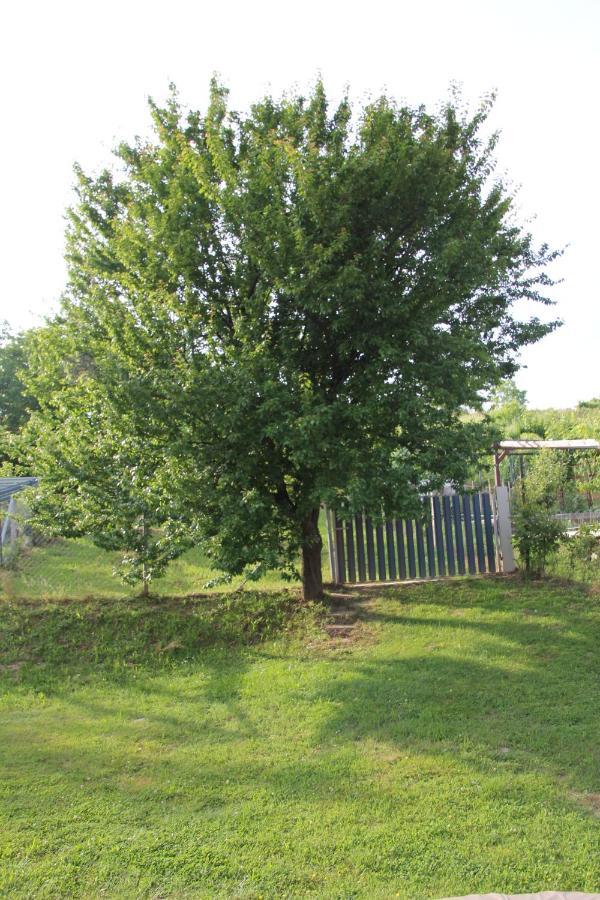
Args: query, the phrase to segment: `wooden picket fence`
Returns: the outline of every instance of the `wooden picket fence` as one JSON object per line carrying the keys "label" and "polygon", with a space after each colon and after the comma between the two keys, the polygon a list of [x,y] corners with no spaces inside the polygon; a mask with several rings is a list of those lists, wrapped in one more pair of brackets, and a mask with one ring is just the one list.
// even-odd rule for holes
{"label": "wooden picket fence", "polygon": [[332,580],[337,583],[411,580],[470,574],[496,573],[501,567],[492,500],[488,492],[459,495],[429,495],[423,498],[423,516],[415,519],[390,519],[374,522],[362,513],[341,521],[333,510],[327,510],[327,529]]}

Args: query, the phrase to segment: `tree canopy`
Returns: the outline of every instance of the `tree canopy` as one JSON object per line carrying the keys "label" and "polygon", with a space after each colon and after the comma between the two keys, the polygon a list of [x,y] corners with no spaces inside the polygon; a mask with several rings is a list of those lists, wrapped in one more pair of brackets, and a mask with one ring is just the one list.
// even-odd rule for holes
{"label": "tree canopy", "polygon": [[24,381],[24,372],[28,363],[28,348],[35,329],[19,333],[14,333],[7,322],[0,322],[0,466],[11,472],[19,468],[15,458],[18,454],[16,435],[28,420],[31,411],[36,405],[35,398],[27,391]]}
{"label": "tree canopy", "polygon": [[0,322],[0,426],[4,427],[14,434],[28,419],[31,408],[36,406],[35,399],[28,394],[23,379],[28,357],[27,346],[33,331],[14,334],[7,322]]}
{"label": "tree canopy", "polygon": [[[226,89],[214,81],[206,114],[182,111],[175,93],[164,107],[150,103],[155,136],[118,147],[118,166],[93,178],[77,169],[78,199],[70,213],[68,244],[69,281],[60,316],[40,342],[30,384],[40,403],[35,428],[76,433],[90,424],[81,396],[96,392],[123,433],[133,434],[140,457],[151,447],[148,481],[153,483],[157,521],[178,523],[206,545],[217,567],[234,574],[250,567],[292,567],[301,552],[305,597],[320,597],[322,590],[319,508],[324,501],[344,514],[353,509],[404,515],[416,507],[418,493],[447,479],[460,480],[482,442],[482,424],[460,417],[464,407],[478,408],[494,386],[517,371],[517,352],[555,327],[534,317],[520,322],[513,307],[522,298],[547,305],[548,265],[555,255],[514,222],[511,195],[494,172],[494,140],[480,137],[491,103],[468,115],[451,101],[435,114],[399,105],[385,95],[354,112],[347,96],[330,112],[322,83],[307,96],[264,97],[243,115],[229,110]],[[64,444],[53,464],[69,467]],[[38,463],[49,472],[52,453]]]}

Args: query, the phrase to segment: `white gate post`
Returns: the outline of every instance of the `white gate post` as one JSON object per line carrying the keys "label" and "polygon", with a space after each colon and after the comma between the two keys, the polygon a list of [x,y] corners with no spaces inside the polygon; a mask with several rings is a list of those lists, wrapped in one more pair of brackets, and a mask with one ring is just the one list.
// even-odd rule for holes
{"label": "white gate post", "polygon": [[516,568],[514,557],[512,542],[512,531],[508,490],[507,486],[498,486],[495,488],[496,500],[497,522],[497,528],[502,565],[502,571],[506,574],[514,572]]}

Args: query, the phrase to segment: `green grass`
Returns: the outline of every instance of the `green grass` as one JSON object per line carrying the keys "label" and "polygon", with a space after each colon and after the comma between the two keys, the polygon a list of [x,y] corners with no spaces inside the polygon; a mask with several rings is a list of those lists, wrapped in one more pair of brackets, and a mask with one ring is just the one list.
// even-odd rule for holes
{"label": "green grass", "polygon": [[[140,586],[128,587],[113,573],[120,555],[96,548],[89,538],[59,540],[51,544],[30,549],[19,556],[11,567],[0,569],[0,598],[21,599],[119,598],[132,597],[139,593]],[[220,574],[210,567],[210,563],[198,548],[187,551],[183,556],[171,563],[164,576],[152,582],[151,589],[154,596],[170,597],[209,592],[229,592],[241,584],[242,577],[235,578],[231,584],[222,584],[210,590],[204,585]],[[289,582],[284,581],[277,572],[266,574],[258,583],[260,587],[275,590],[289,587]],[[327,546],[324,538],[323,567],[325,578],[329,577]]]}
{"label": "green grass", "polygon": [[256,593],[181,601],[5,601],[0,604],[0,812],[0,895],[10,897],[262,898],[299,897],[429,898],[488,891],[517,893],[547,890],[600,890],[599,673],[600,601],[579,587],[486,578],[348,594],[360,615],[350,641],[329,639],[318,607],[299,607],[294,592]]}

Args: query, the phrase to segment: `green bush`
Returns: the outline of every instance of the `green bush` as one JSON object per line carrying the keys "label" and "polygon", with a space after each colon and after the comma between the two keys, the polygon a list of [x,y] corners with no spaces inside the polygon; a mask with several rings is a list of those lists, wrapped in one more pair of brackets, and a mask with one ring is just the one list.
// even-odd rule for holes
{"label": "green bush", "polygon": [[565,555],[568,563],[569,575],[585,581],[592,581],[600,579],[600,523],[591,524],[580,525],[576,534],[568,537],[564,544]]}
{"label": "green bush", "polygon": [[529,576],[540,577],[544,575],[549,556],[557,551],[564,537],[564,531],[562,523],[553,517],[551,510],[545,505],[533,499],[528,502],[518,504],[513,517],[513,528],[514,538],[525,574]]}

